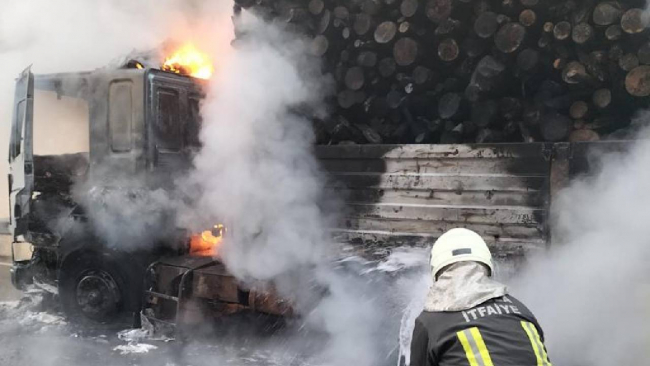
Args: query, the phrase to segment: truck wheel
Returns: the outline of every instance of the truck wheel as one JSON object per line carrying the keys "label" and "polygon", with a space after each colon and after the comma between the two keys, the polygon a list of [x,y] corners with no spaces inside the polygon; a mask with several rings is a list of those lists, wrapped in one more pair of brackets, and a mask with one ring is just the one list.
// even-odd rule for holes
{"label": "truck wheel", "polygon": [[61,274],[59,285],[59,290],[62,307],[68,318],[72,322],[96,325],[114,323],[127,314],[133,299],[133,291],[129,291],[125,277],[118,264],[95,256],[86,256],[82,255],[68,263],[61,269]]}

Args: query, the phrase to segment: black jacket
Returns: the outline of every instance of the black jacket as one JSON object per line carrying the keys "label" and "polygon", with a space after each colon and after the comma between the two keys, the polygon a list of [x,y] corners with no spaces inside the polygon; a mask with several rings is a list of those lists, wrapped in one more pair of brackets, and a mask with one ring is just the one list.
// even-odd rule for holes
{"label": "black jacket", "polygon": [[502,297],[489,300],[471,309],[454,312],[424,312],[416,319],[411,346],[411,366],[552,366],[547,356],[542,330],[534,316],[523,304],[509,294]]}

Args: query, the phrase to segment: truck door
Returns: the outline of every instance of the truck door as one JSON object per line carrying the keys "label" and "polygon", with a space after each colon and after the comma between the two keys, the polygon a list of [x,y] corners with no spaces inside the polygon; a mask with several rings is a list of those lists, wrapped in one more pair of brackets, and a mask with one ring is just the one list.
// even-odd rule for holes
{"label": "truck door", "polygon": [[34,78],[30,67],[22,72],[16,83],[10,141],[9,160],[9,166],[10,226],[14,240],[27,232],[27,224],[34,181],[33,170],[33,110]]}

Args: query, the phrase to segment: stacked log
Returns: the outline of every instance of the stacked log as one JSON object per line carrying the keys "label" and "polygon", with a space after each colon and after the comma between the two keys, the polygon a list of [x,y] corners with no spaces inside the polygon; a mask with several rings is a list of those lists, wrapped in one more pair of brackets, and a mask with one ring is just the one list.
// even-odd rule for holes
{"label": "stacked log", "polygon": [[337,93],[332,99],[332,117],[326,121],[316,121],[318,143],[441,143],[567,141],[593,140],[607,137],[615,131],[627,128],[634,117],[650,103],[650,28],[644,0],[362,0],[237,0],[238,5],[256,12],[312,37],[312,54],[321,58],[324,69],[337,83]]}

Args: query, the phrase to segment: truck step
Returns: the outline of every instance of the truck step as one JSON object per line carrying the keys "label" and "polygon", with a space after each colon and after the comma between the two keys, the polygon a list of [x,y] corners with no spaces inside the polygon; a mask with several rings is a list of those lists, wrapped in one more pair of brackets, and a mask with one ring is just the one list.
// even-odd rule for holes
{"label": "truck step", "polygon": [[145,293],[154,297],[162,298],[168,300],[176,302],[178,302],[178,297],[165,294],[156,292],[154,291],[150,291],[146,290]]}

